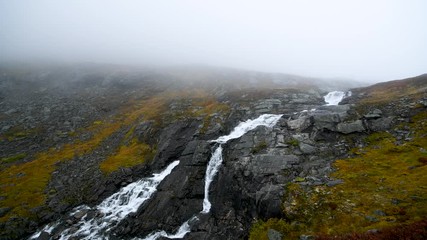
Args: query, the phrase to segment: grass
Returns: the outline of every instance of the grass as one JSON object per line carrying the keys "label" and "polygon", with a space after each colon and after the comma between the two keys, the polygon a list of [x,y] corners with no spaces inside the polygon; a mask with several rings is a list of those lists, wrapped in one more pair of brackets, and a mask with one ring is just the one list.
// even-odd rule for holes
{"label": "grass", "polygon": [[[337,160],[333,166],[337,169],[330,177],[343,180],[343,183],[332,187],[323,186],[303,187],[298,183],[289,184],[283,206],[287,227],[279,226],[287,239],[295,239],[302,235],[328,235],[363,234],[372,229],[384,229],[425,220],[427,213],[427,162],[427,116],[427,112],[422,112],[413,118],[408,125],[413,133],[412,140],[396,146],[396,139],[389,133],[376,133],[370,136],[365,140],[370,144],[354,158]],[[279,231],[276,227],[267,221],[260,223],[255,223],[251,230],[251,239],[261,239],[260,235],[265,238],[269,227]]]}
{"label": "grass", "polygon": [[21,126],[15,126],[10,129],[2,135],[1,134],[0,139],[4,139],[10,142],[16,140],[23,139],[28,137],[33,136],[40,132],[43,129],[39,128],[29,129],[25,129]]}
{"label": "grass", "polygon": [[262,141],[258,143],[255,147],[251,149],[251,154],[256,154],[267,148],[268,146],[266,142],[267,141]]}
{"label": "grass", "polygon": [[296,146],[294,147],[299,146],[299,141],[298,140],[293,138],[294,139],[289,140],[287,143],[292,146]]}
{"label": "grass", "polygon": [[145,162],[153,159],[156,152],[156,149],[144,143],[140,143],[135,139],[133,139],[130,144],[126,145],[122,145],[114,154],[110,156],[104,161],[100,164],[100,168],[104,173],[108,174],[117,170],[123,167],[131,167]]}
{"label": "grass", "polygon": [[371,104],[380,104],[387,103],[402,97],[409,97],[416,99],[420,98],[426,90],[426,77],[425,75],[402,80],[392,81],[380,83],[374,85],[363,89],[367,94],[361,101],[362,105]]}
{"label": "grass", "polygon": [[6,163],[12,163],[22,159],[26,157],[28,155],[25,153],[19,153],[21,154],[17,154],[9,157],[4,157],[0,159],[0,162],[1,164]]}
{"label": "grass", "polygon": [[386,240],[393,239],[418,240],[427,239],[427,220],[418,221],[408,224],[400,224],[393,227],[387,227],[378,231],[363,233],[357,233],[342,235],[337,236],[323,235],[316,237],[317,240],[331,240],[329,239],[338,240],[355,240],[359,239],[370,240]]}

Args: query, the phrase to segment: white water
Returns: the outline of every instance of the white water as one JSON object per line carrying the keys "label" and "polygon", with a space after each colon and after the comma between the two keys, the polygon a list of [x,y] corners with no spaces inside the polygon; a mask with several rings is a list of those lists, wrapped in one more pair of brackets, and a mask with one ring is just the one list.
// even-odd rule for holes
{"label": "white water", "polygon": [[212,142],[216,142],[222,144],[223,144],[229,141],[229,140],[238,138],[242,136],[249,131],[254,129],[259,126],[273,127],[275,125],[282,115],[268,114],[264,114],[259,117],[253,120],[247,120],[249,121],[239,123],[233,130],[230,134],[223,136],[222,136],[215,140],[212,140]]}
{"label": "white water", "polygon": [[[179,164],[179,161],[174,161],[164,170],[160,173],[156,174],[152,177],[139,180],[124,187],[114,194],[106,199],[95,208],[103,216],[86,220],[84,215],[80,221],[69,228],[64,230],[61,234],[61,239],[67,239],[71,237],[77,237],[80,239],[108,239],[108,235],[105,235],[111,228],[115,226],[129,214],[137,211],[139,207],[147,200],[148,200],[157,189],[157,187],[164,178],[169,175],[174,168]],[[53,226],[47,226],[41,231],[33,235],[30,239],[34,239],[38,237],[42,231],[52,231],[57,224]],[[69,215],[73,215],[82,210],[87,210],[91,208],[85,206],[79,206]]]}
{"label": "white water", "polygon": [[[330,92],[325,96],[324,97],[325,102],[328,103],[325,105],[338,105],[346,95],[346,93],[341,91],[333,91],[331,92]],[[351,96],[351,93],[350,94]]]}
{"label": "white water", "polygon": [[205,176],[205,184],[204,193],[203,208],[202,213],[207,213],[209,212],[211,208],[211,204],[209,200],[209,187],[214,177],[218,171],[220,166],[221,165],[223,160],[222,155],[222,145],[219,145],[215,150],[208,164]]}
{"label": "white water", "polygon": [[[193,216],[193,217],[186,221],[179,227],[178,231],[174,234],[168,234],[166,231],[162,230],[157,232],[155,232],[149,235],[145,238],[142,240],[155,240],[160,237],[164,237],[168,238],[173,239],[183,238],[185,235],[191,231],[189,223],[193,221],[197,221],[199,219],[195,216]],[[138,238],[135,238],[135,240],[138,240]]]}
{"label": "white water", "polygon": [[[205,177],[205,184],[203,206],[203,210],[199,213],[205,214],[210,212],[211,207],[211,203],[209,200],[209,189],[210,185],[218,171],[221,165],[223,160],[222,153],[222,145],[232,139],[238,138],[242,136],[249,131],[254,129],[259,126],[265,126],[270,128],[274,126],[283,115],[265,114],[253,120],[248,120],[248,121],[239,123],[233,130],[230,134],[222,136],[215,140],[210,141],[219,143],[219,146],[214,150],[207,167]],[[155,232],[149,235],[142,240],[154,240],[160,237],[175,238],[182,238],[191,231],[189,223],[198,220],[197,216],[193,216],[193,217],[183,223],[175,234],[169,234],[163,230]]]}

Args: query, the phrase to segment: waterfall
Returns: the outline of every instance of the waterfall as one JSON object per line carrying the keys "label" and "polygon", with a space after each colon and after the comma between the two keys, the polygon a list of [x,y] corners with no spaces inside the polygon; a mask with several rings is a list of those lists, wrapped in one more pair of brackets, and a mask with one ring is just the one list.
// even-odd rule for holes
{"label": "waterfall", "polygon": [[326,95],[324,97],[325,102],[328,103],[325,105],[338,105],[340,101],[341,102],[343,98],[347,96],[351,96],[351,92],[348,92],[346,93],[342,91],[334,91],[330,92]]}
{"label": "waterfall", "polygon": [[[259,126],[265,126],[270,128],[274,126],[283,115],[269,114],[264,114],[259,117],[255,119],[240,123],[232,130],[230,134],[222,136],[210,142],[214,142],[219,144],[214,151],[208,163],[205,176],[205,185],[204,192],[203,209],[199,214],[206,214],[210,212],[211,207],[211,203],[209,200],[209,189],[210,185],[218,171],[221,165],[223,160],[222,153],[222,144],[224,144],[230,140],[234,139],[239,138],[249,131],[254,129]],[[166,231],[162,230],[152,233],[142,240],[154,240],[160,237],[165,237],[173,239],[176,238],[182,238],[191,231],[190,223],[198,220],[198,216],[193,216],[188,220],[183,223],[175,234],[168,234]]]}
{"label": "waterfall", "polygon": [[[172,172],[172,171],[179,163],[179,161],[175,161],[168,165],[166,169],[157,174],[153,174],[152,177],[139,180],[124,187],[114,194],[106,199],[93,209],[85,205],[77,207],[70,215],[71,216],[81,211],[86,211],[93,210],[97,211],[97,217],[90,217],[85,214],[80,221],[61,232],[60,239],[67,239],[73,237],[81,239],[99,239],[101,238],[108,239],[107,233],[128,215],[137,211],[140,206],[153,195],[161,181]],[[39,237],[42,231],[45,231],[51,233],[54,228],[59,225],[59,221],[55,223],[47,226],[42,230],[31,236],[30,239],[35,239]]]}

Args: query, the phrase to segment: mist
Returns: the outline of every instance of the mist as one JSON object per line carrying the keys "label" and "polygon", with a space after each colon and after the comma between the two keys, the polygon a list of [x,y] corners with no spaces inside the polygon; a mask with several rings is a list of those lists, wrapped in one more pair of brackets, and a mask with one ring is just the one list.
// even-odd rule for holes
{"label": "mist", "polygon": [[166,66],[173,65],[207,65],[246,69],[256,71],[277,72],[324,78],[345,78],[376,82],[410,77],[427,72],[427,2],[423,0],[412,0],[344,1],[336,0],[314,1],[303,0],[297,1],[225,1],[221,0],[209,1],[131,1],[84,0],[80,1],[45,1],[0,0],[0,62],[22,61],[88,62],[122,64]]}

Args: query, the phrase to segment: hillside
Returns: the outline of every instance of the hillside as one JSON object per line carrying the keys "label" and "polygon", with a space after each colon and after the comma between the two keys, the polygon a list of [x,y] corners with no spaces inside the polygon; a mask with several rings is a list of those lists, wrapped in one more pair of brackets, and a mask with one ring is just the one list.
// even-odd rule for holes
{"label": "hillside", "polygon": [[[425,234],[427,157],[427,75],[360,88],[359,84],[333,83],[326,80],[282,74],[274,74],[205,67],[186,67],[163,69],[148,69],[120,66],[79,65],[56,67],[0,67],[0,233],[0,239],[57,239],[61,237],[73,239],[105,238],[132,239],[150,236],[180,236],[187,239],[303,239],[357,236],[378,238],[392,231],[407,235]],[[324,95],[331,90],[350,90],[353,94],[338,105],[325,106]]]}

